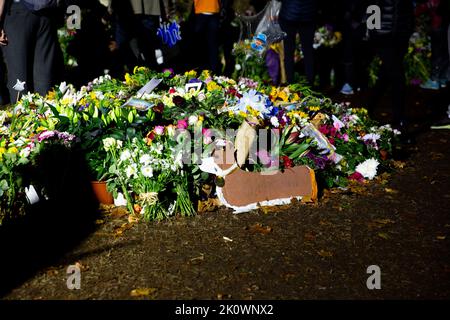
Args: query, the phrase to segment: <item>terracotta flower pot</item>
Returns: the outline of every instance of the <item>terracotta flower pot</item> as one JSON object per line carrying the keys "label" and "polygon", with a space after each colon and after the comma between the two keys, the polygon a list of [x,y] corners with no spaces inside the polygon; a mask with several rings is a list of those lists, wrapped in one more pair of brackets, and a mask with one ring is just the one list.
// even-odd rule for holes
{"label": "terracotta flower pot", "polygon": [[113,196],[107,189],[106,182],[98,181],[92,181],[91,183],[92,189],[99,203],[107,205],[111,205],[114,204],[114,200]]}

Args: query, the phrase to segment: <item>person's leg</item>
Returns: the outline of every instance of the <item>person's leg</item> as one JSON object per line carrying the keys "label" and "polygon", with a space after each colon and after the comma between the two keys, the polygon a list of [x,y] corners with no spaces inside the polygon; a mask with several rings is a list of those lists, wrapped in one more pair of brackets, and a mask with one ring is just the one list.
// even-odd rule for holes
{"label": "person's leg", "polygon": [[8,45],[3,48],[3,53],[7,69],[7,85],[12,103],[16,101],[17,97],[17,91],[12,88],[18,80],[22,81],[26,81],[25,92],[29,90],[33,90],[33,83],[30,81],[31,75],[29,68],[30,63],[29,56],[29,49],[33,39],[33,30],[35,23],[31,13],[19,3],[17,4],[13,4],[9,12],[5,16],[4,29],[9,41]]}
{"label": "person's leg", "polygon": [[139,40],[139,45],[141,49],[144,54],[147,66],[153,69],[157,68],[157,63],[155,53],[156,49],[160,48],[159,41],[157,34],[157,30],[159,26],[159,16],[146,15],[141,17],[138,40]]}
{"label": "person's leg", "polygon": [[402,123],[404,126],[406,120],[405,113],[405,101],[406,81],[405,77],[404,64],[404,58],[407,52],[409,43],[409,37],[404,37],[396,40],[393,45],[395,49],[391,67],[392,91],[392,97],[393,123],[397,125]]}
{"label": "person's leg", "polygon": [[207,55],[208,49],[206,36],[207,20],[207,16],[203,14],[195,14],[193,17],[194,20],[193,25],[194,25],[193,29],[194,41],[191,45],[199,50],[193,50],[193,62],[194,60],[193,66],[201,69],[207,69],[209,68],[207,60],[209,55]]}
{"label": "person's leg", "polygon": [[374,39],[371,44],[375,51],[378,56],[382,61],[381,67],[378,74],[378,78],[376,83],[368,100],[367,106],[370,114],[373,116],[376,107],[383,96],[386,92],[392,80],[390,76],[390,69],[393,63],[393,50],[391,42],[388,38],[384,37],[378,39]]}
{"label": "person's leg", "polygon": [[207,15],[206,18],[207,23],[206,24],[206,35],[208,58],[208,68],[214,73],[219,72],[219,40],[218,42],[220,20],[219,15],[216,14],[212,15]]}
{"label": "person's leg", "polygon": [[292,83],[294,79],[294,59],[296,46],[295,43],[297,32],[297,28],[295,24],[284,20],[280,20],[280,24],[281,28],[286,34],[284,41],[284,62],[285,66],[286,76],[287,83]]}
{"label": "person's leg", "polygon": [[313,86],[314,82],[314,52],[313,45],[315,30],[315,25],[312,21],[307,23],[301,23],[299,29],[301,45],[304,58],[305,72],[309,85]]}
{"label": "person's leg", "polygon": [[57,80],[57,70],[63,67],[58,68],[58,62],[60,61],[58,53],[59,47],[57,36],[57,31],[49,17],[42,16],[38,17],[39,21],[39,26],[36,32],[36,42],[35,46],[33,68],[34,91],[42,95],[46,95],[53,85],[55,85]]}

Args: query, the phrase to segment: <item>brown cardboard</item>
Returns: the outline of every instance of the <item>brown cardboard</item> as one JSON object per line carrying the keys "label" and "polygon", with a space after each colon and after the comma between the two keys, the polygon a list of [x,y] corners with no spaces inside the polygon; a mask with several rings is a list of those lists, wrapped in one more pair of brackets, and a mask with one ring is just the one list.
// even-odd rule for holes
{"label": "brown cardboard", "polygon": [[238,207],[242,207],[251,204],[265,201],[295,197],[304,197],[313,200],[317,200],[317,186],[314,171],[308,167],[304,166],[299,166],[287,169],[283,172],[279,171],[275,174],[271,175],[264,175],[258,172],[248,172],[238,169],[225,177],[225,184],[222,190],[223,195],[229,205]]}
{"label": "brown cardboard", "polygon": [[[222,189],[222,193],[224,198],[229,205],[237,207],[243,207],[252,204],[266,201],[298,197],[307,198],[314,202],[317,198],[317,185],[314,171],[306,166],[299,166],[287,169],[283,172],[279,170],[270,174],[258,172],[247,172],[239,168],[236,169],[225,177],[225,183]],[[228,143],[224,150],[216,150],[214,154],[215,162],[222,170],[226,170],[232,167],[234,163],[234,149],[232,143]]]}

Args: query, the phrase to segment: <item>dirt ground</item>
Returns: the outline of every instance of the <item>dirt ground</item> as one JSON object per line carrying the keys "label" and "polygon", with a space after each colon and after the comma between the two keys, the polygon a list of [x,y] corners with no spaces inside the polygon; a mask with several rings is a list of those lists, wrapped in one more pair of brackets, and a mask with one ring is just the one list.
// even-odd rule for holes
{"label": "dirt ground", "polygon": [[[373,183],[343,191],[325,191],[318,203],[310,205],[297,203],[285,208],[265,209],[236,216],[226,209],[189,218],[179,218],[159,223],[129,223],[118,209],[112,215],[97,217],[96,226],[68,247],[53,249],[62,239],[55,237],[23,254],[33,260],[17,260],[18,253],[13,240],[1,245],[15,252],[14,256],[3,255],[0,263],[9,273],[0,273],[0,288],[4,299],[450,299],[450,130],[433,131],[423,130],[440,113],[432,108],[442,107],[442,98],[448,97],[413,92],[409,98],[410,111],[416,123],[413,127],[417,142],[399,150],[396,170],[379,178]],[[81,270],[81,289],[70,291],[66,285],[68,266],[77,263]],[[367,290],[367,269],[372,264],[381,268],[381,290]],[[42,233],[37,230],[35,240],[27,240],[25,247],[32,246]],[[377,112],[381,120],[390,113],[381,107]],[[356,104],[363,97],[356,96],[353,100]]]}

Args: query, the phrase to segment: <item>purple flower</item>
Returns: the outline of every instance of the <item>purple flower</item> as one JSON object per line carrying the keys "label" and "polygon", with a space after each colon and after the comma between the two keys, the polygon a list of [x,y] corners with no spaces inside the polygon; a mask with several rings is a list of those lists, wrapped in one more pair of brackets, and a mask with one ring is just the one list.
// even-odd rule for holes
{"label": "purple flower", "polygon": [[327,161],[328,160],[326,157],[318,156],[315,155],[311,152],[309,152],[306,156],[310,159],[314,161],[315,166],[320,169],[324,169],[326,167]]}

